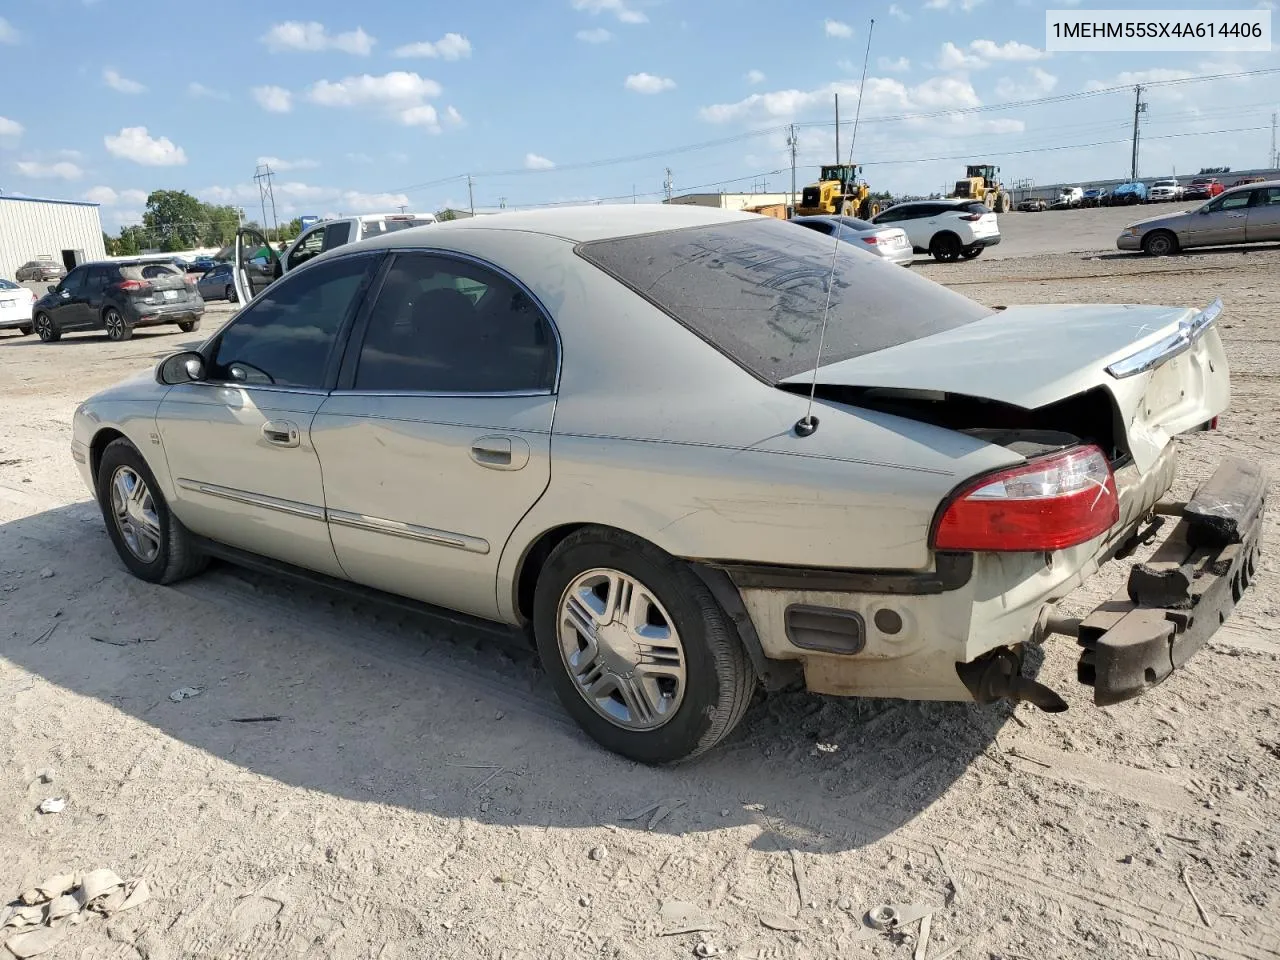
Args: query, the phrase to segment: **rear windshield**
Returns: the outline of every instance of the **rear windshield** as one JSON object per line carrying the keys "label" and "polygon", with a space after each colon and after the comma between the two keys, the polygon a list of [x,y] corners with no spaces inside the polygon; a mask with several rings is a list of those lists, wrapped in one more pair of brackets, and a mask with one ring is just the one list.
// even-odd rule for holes
{"label": "rear windshield", "polygon": [[957,209],[961,209],[966,213],[983,215],[994,212],[982,202],[973,202],[965,205]]}
{"label": "rear windshield", "polygon": [[0,278],[0,289],[18,289],[19,285],[13,282],[3,278]]}
{"label": "rear windshield", "polygon": [[159,263],[149,263],[147,264],[128,264],[119,266],[119,272],[124,279],[140,280],[172,275],[180,275],[181,271],[169,264]]}
{"label": "rear windshield", "polygon": [[[577,253],[643,296],[756,376],[773,384],[813,367],[832,263],[833,240],[814,231],[798,230],[782,221],[762,217],[757,220],[726,223],[583,243]],[[836,257],[828,323],[822,357],[823,365],[872,353],[970,323],[992,314],[988,308],[896,265],[842,244]]]}

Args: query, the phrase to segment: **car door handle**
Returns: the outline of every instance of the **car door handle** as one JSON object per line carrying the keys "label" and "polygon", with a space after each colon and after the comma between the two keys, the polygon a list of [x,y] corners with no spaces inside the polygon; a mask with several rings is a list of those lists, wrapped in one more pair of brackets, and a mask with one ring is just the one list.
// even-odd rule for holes
{"label": "car door handle", "polygon": [[491,435],[475,439],[470,449],[470,456],[476,464],[492,469],[508,471],[521,469],[529,462],[530,452],[527,442],[520,438],[501,435]]}
{"label": "car door handle", "polygon": [[283,447],[299,447],[299,427],[293,422],[282,420],[273,420],[263,423],[261,430],[262,436],[270,444]]}

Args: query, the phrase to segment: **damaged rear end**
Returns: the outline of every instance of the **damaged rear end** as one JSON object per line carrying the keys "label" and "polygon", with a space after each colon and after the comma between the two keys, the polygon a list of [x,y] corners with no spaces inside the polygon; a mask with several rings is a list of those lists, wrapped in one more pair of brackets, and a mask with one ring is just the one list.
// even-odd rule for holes
{"label": "damaged rear end", "polygon": [[[1051,711],[1067,708],[1059,695],[1021,674],[1024,650],[1055,632],[1075,635],[1080,645],[1078,676],[1101,706],[1129,699],[1167,678],[1225,621],[1256,573],[1266,482],[1256,464],[1225,460],[1188,502],[1166,499],[1176,477],[1176,435],[1211,428],[1230,402],[1227,364],[1216,324],[1223,305],[1218,301],[1203,310],[1142,306],[1013,306],[983,320],[824,367],[818,373],[816,394],[824,400],[940,426],[1007,449],[1023,462],[963,480],[940,505],[928,536],[938,566],[967,565],[971,576],[956,589],[963,602],[937,608],[932,625],[940,636],[956,636],[955,618],[969,614],[950,661],[963,690],[979,702],[1023,698]],[[1109,561],[1157,543],[1150,560],[1132,567],[1123,589],[1080,622],[1057,616],[1054,605]],[[805,669],[810,688],[894,696],[887,662],[843,673]],[[787,390],[808,387],[809,374],[782,383]]]}

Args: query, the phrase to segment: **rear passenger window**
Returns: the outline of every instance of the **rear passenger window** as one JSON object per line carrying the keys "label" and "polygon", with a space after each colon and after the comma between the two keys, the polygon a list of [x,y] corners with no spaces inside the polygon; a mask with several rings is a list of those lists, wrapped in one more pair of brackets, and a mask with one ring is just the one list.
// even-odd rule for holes
{"label": "rear passenger window", "polygon": [[982,202],[975,202],[963,205],[962,209],[964,213],[983,215],[994,212]]}
{"label": "rear passenger window", "polygon": [[551,390],[558,357],[552,329],[539,308],[519,286],[495,271],[467,261],[431,254],[399,254],[382,286],[370,317],[355,376],[355,390],[439,393],[495,393]]}
{"label": "rear passenger window", "polygon": [[327,251],[348,242],[350,230],[350,225],[345,222],[338,222],[324,227],[323,251]]}

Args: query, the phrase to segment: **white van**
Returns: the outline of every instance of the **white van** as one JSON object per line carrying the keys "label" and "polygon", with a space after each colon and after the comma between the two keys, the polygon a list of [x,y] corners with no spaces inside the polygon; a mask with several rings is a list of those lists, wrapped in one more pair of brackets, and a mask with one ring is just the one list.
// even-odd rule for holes
{"label": "white van", "polygon": [[1083,202],[1084,192],[1082,188],[1078,187],[1061,188],[1058,195],[1051,205],[1051,209],[1067,209],[1080,207]]}

